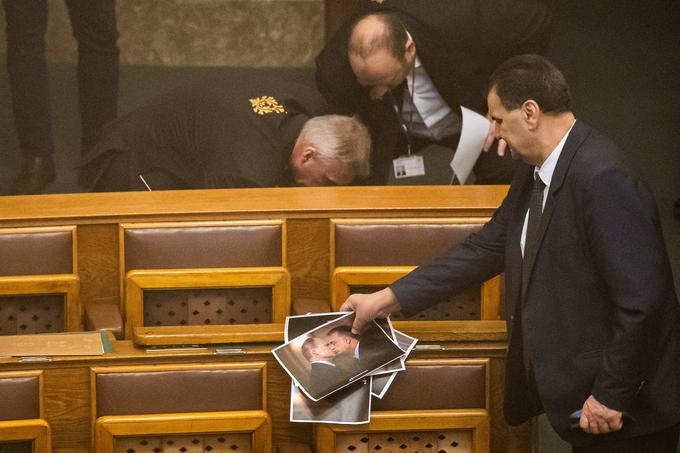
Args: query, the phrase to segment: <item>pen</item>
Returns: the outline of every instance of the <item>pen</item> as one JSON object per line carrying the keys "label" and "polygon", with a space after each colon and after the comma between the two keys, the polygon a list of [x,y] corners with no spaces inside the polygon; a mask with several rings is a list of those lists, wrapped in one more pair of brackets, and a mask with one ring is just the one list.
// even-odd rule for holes
{"label": "pen", "polygon": [[149,185],[145,179],[142,175],[143,174],[139,174],[138,176],[148,190],[148,191],[152,191],[151,187]]}

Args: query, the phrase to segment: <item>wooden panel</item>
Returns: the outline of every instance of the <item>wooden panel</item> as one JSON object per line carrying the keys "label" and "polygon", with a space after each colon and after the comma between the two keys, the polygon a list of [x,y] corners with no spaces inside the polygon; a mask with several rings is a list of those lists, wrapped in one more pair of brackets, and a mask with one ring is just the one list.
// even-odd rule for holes
{"label": "wooden panel", "polygon": [[104,225],[80,225],[77,230],[78,238],[78,270],[81,281],[81,301],[85,307],[91,303],[112,303],[119,304],[121,300],[119,284],[118,243],[118,224],[106,224]]}
{"label": "wooden panel", "polygon": [[133,435],[186,434],[203,433],[238,432],[252,432],[252,452],[271,452],[271,419],[265,411],[238,411],[233,413],[203,413],[125,416],[109,417],[102,417],[97,420],[96,428],[95,451],[103,453],[114,453],[114,438]]}
{"label": "wooden panel", "polygon": [[329,285],[328,279],[329,271],[328,263],[329,255],[329,219],[307,219],[305,220],[290,220],[287,225],[287,245],[288,265],[292,278],[292,300],[303,298],[314,299],[328,299]]}
{"label": "wooden panel", "polygon": [[52,445],[53,451],[78,450],[86,452],[89,448],[90,427],[89,422],[89,367],[76,367],[60,368],[44,367],[45,399],[44,403],[45,411],[45,418],[50,425],[53,433]]}

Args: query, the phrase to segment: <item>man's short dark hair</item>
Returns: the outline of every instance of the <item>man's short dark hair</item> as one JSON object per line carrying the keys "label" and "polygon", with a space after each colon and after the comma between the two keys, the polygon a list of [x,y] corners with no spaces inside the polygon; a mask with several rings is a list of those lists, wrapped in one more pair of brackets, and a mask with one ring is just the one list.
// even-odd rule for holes
{"label": "man's short dark hair", "polygon": [[[407,32],[401,20],[395,12],[378,12],[370,15],[378,20],[384,27],[381,33],[375,33],[369,41],[357,42],[350,41],[350,45],[349,52],[357,54],[364,58],[371,55],[378,50],[385,49],[396,59],[401,60],[405,59],[405,49],[408,38]],[[357,23],[369,16],[364,16],[356,21],[352,27],[352,31]]]}
{"label": "man's short dark hair", "polygon": [[488,91],[495,90],[504,108],[510,111],[521,107],[524,102],[531,99],[537,102],[542,112],[547,113],[561,113],[571,110],[571,97],[569,87],[564,76],[552,63],[542,56],[531,54],[526,54],[513,57],[504,62],[494,71],[489,80]]}
{"label": "man's short dark hair", "polygon": [[335,333],[337,333],[342,336],[346,337],[350,337],[355,339],[359,339],[358,335],[352,333],[351,328],[350,326],[339,326],[330,330],[327,335],[331,335]]}

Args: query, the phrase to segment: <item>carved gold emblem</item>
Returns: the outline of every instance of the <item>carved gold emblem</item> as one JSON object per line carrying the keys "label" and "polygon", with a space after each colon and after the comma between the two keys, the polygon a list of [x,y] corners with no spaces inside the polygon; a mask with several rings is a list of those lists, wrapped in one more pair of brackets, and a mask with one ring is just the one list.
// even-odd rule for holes
{"label": "carved gold emblem", "polygon": [[270,96],[261,96],[250,100],[252,107],[254,112],[260,115],[268,114],[273,113],[284,113],[286,112],[284,108],[274,97]]}

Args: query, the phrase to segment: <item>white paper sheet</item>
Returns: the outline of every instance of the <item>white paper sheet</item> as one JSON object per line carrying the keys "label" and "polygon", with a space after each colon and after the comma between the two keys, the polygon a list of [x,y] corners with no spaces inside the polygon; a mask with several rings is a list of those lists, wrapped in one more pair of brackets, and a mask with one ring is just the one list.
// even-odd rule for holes
{"label": "white paper sheet", "polygon": [[483,145],[488,133],[489,125],[489,120],[483,116],[471,110],[461,106],[462,120],[461,136],[454,156],[450,164],[460,184],[465,184],[482,150]]}

